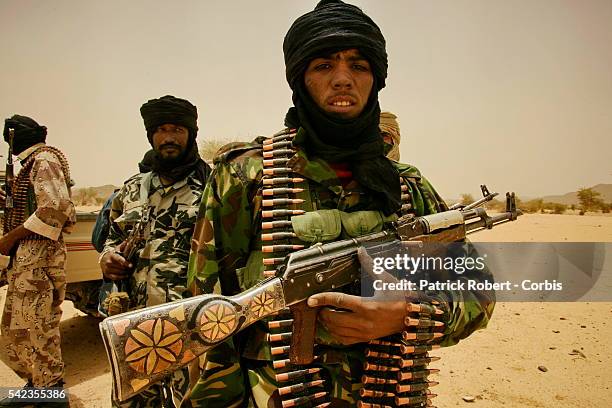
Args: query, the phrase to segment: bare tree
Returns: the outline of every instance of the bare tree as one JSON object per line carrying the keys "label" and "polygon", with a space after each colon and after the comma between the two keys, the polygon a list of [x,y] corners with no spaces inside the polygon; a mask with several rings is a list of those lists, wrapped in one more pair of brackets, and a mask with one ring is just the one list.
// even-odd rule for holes
{"label": "bare tree", "polygon": [[206,139],[201,143],[199,151],[200,155],[202,159],[210,163],[214,160],[216,154],[221,147],[231,142],[231,140],[227,139]]}

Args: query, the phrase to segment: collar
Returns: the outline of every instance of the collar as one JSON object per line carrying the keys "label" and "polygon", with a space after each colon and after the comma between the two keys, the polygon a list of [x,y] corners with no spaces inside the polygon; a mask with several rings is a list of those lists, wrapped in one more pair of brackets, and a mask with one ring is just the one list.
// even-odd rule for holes
{"label": "collar", "polygon": [[157,173],[153,173],[153,176],[151,180],[152,188],[150,190],[155,191],[159,190],[163,195],[167,194],[171,191],[180,189],[188,184],[190,178],[196,179],[194,177],[195,169],[186,177],[174,183],[167,186],[164,186],[161,181],[160,177]]}
{"label": "collar", "polygon": [[26,159],[35,151],[39,148],[46,145],[44,144],[46,143],[40,142],[28,148],[20,153],[17,157],[20,161],[24,161]]}

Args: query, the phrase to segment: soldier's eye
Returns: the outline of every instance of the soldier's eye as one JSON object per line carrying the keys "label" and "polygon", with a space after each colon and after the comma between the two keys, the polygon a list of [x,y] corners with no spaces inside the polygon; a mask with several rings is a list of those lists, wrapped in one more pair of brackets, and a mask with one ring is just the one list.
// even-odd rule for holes
{"label": "soldier's eye", "polygon": [[322,64],[317,64],[314,69],[314,70],[318,71],[325,70],[331,68],[331,64],[327,63],[320,63]]}

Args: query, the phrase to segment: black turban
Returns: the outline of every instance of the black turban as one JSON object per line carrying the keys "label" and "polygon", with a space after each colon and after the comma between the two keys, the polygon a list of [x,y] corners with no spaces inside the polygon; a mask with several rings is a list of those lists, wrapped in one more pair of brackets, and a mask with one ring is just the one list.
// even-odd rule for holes
{"label": "black turban", "polygon": [[190,146],[196,138],[198,129],[197,124],[197,108],[187,100],[175,97],[170,95],[167,95],[157,99],[152,99],[141,106],[140,111],[142,116],[149,140],[152,144],[152,135],[160,125],[167,124],[171,124],[183,126],[189,130]]}
{"label": "black turban", "polygon": [[309,62],[315,58],[344,49],[356,48],[370,62],[378,90],[384,88],[388,65],[385,40],[378,26],[359,8],[353,5],[347,4],[339,0],[321,0],[314,10],[298,18],[291,27],[285,37],[283,45],[287,80],[291,88],[295,89],[296,81],[300,81]]}
{"label": "black turban", "polygon": [[40,142],[45,142],[47,133],[47,128],[44,126],[40,126],[36,121],[29,117],[18,115],[13,115],[12,117],[5,120],[5,124],[3,132],[4,139],[8,144],[9,140],[9,130],[10,128],[14,129],[14,137],[12,145],[13,153],[17,155],[19,154],[28,148]]}
{"label": "black turban", "polygon": [[160,98],[150,100],[141,106],[140,111],[143,118],[149,141],[153,147],[152,137],[158,127],[164,124],[172,124],[186,127],[189,131],[189,142],[183,154],[177,160],[163,160],[155,150],[151,150],[144,155],[142,162],[138,164],[141,172],[153,171],[176,182],[183,179],[194,171],[197,178],[204,184],[210,172],[210,168],[199,156],[196,139],[198,129],[197,124],[197,107],[186,100],[167,95]]}
{"label": "black turban", "polygon": [[[355,206],[352,210],[382,210],[386,216],[400,210],[401,203],[399,173],[384,154],[384,144],[378,128],[380,112],[377,92],[384,87],[388,67],[385,40],[378,26],[357,7],[338,0],[321,0],[313,11],[298,18],[291,27],[285,37],[283,48],[285,59],[287,80],[292,88],[294,107],[290,108],[285,119],[286,126],[295,128],[302,127],[306,132],[299,132],[292,143],[306,151],[309,156],[320,158],[330,163],[341,162],[349,164],[354,178],[373,198],[363,206]],[[374,79],[374,84],[365,107],[357,118],[345,119],[330,116],[315,103],[305,86],[304,75],[310,61],[338,51],[356,48],[369,61]]]}

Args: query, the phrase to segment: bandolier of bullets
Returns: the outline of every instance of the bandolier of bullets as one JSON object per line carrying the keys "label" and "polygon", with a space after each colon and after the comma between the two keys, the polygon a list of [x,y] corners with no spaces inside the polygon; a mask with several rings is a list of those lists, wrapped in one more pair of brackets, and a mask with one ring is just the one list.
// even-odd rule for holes
{"label": "bandolier of bullets", "polygon": [[[357,405],[362,408],[423,407],[433,407],[431,400],[436,395],[429,392],[429,388],[439,383],[428,380],[428,376],[440,370],[428,368],[430,362],[439,360],[439,357],[431,357],[428,352],[439,347],[428,343],[443,336],[439,331],[445,325],[431,318],[437,314],[434,308],[425,304],[414,307],[408,306],[405,321],[406,330],[400,335],[391,336],[385,339],[369,341],[365,354],[364,373],[362,379],[363,387],[360,391],[361,400]],[[408,183],[402,178],[401,185],[401,196],[402,202],[401,215],[414,214]]]}
{"label": "bandolier of bullets", "polygon": [[409,305],[405,319],[406,330],[399,336],[392,336],[382,340],[376,340],[370,341],[366,350],[366,359],[362,381],[364,386],[360,391],[361,400],[358,405],[361,408],[423,407],[433,407],[431,400],[436,395],[429,392],[429,388],[439,383],[428,380],[428,376],[440,370],[428,368],[430,362],[437,361],[440,357],[431,357],[428,352],[439,347],[428,343],[441,337],[442,333],[438,331],[444,327],[442,323],[431,318],[437,314],[433,307],[423,304],[414,306]]}
{"label": "bandolier of bullets", "polygon": [[[3,221],[3,233],[7,233],[25,222],[26,218],[26,208],[28,204],[28,198],[30,186],[30,175],[35,159],[36,155],[32,154],[23,164],[18,176],[14,179],[12,187],[13,208],[6,211]],[[70,177],[68,164],[66,159],[62,152],[57,149],[50,146],[44,146],[35,151],[38,153],[42,151],[49,151],[55,154],[60,161],[61,166],[64,173],[67,186],[70,185]],[[28,240],[47,239],[44,237],[36,234],[27,238]]]}
{"label": "bandolier of bullets", "polygon": [[[295,129],[286,129],[263,142],[264,169],[262,199],[262,246],[264,270],[264,277],[276,276],[276,267],[284,262],[286,256],[292,252],[304,248],[303,245],[295,244],[297,236],[293,231],[291,216],[305,214],[300,205],[305,201],[295,197],[305,189],[299,187],[306,181],[294,175],[292,169],[288,167],[288,161],[295,152],[292,146],[292,141],[295,135]],[[318,367],[294,366],[289,361],[289,351],[291,342],[293,319],[290,311],[287,308],[268,322],[268,336],[276,379],[279,384],[278,391],[284,408],[303,406],[324,408],[329,405],[329,394],[324,387],[326,381],[321,377],[322,369]]]}
{"label": "bandolier of bullets", "polygon": [[[370,342],[366,351],[363,380],[364,387],[360,391],[361,400],[358,405],[363,408],[406,407],[422,407],[431,406],[431,399],[435,396],[428,391],[429,387],[438,384],[428,380],[428,375],[437,371],[428,367],[429,362],[438,360],[427,353],[438,346],[426,344],[442,335],[432,331],[443,324],[431,319],[431,308],[424,307],[417,313],[408,311],[406,319],[407,330],[401,336]],[[262,246],[264,270],[264,278],[276,276],[276,266],[281,265],[288,254],[305,246],[296,243],[296,235],[292,230],[291,216],[305,214],[300,205],[305,201],[295,197],[305,189],[299,186],[306,182],[303,178],[295,176],[287,161],[296,153],[292,146],[295,130],[289,129],[277,134],[263,142],[264,170],[262,200]],[[295,366],[289,362],[289,352],[291,345],[293,319],[290,311],[287,309],[268,322],[268,338],[283,408],[302,406],[322,408],[331,405],[322,368],[315,366],[318,358],[315,351],[315,364],[310,366]],[[402,180],[402,200],[401,215],[414,213],[407,183]]]}

